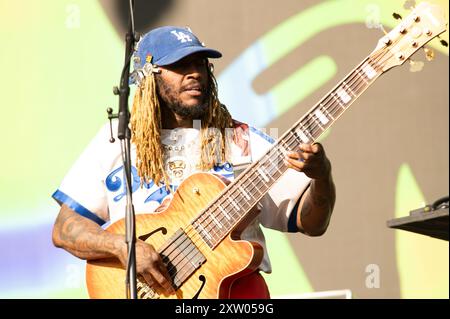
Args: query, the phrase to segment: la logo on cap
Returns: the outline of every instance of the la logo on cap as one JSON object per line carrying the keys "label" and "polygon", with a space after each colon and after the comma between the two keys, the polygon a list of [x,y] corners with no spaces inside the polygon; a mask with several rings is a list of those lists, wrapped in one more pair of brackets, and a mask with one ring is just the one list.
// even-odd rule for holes
{"label": "la logo on cap", "polygon": [[192,41],[191,37],[187,34],[184,33],[180,31],[179,31],[174,30],[170,32],[175,35],[180,42],[183,43],[188,42],[186,41],[192,42]]}

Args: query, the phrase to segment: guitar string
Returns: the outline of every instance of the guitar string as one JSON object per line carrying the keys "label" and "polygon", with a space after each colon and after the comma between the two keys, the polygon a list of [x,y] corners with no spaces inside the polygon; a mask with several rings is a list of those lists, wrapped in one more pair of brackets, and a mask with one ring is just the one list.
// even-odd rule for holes
{"label": "guitar string", "polygon": [[[307,121],[302,121],[296,126],[287,133],[289,133],[297,135],[297,137],[293,137],[302,140],[302,139],[296,131],[296,127],[300,126],[304,135],[308,134],[313,140],[317,140],[320,134],[326,131],[337,119],[341,115],[350,107],[350,103],[343,104],[331,97],[336,92],[333,92],[326,97],[323,102],[321,102],[308,113],[305,117]],[[361,94],[364,89],[368,87],[371,83],[363,79],[357,82],[355,87],[355,83],[345,83],[351,90],[350,94],[355,95],[349,98],[354,101]],[[320,120],[319,120],[312,114],[313,112],[322,109],[327,113],[333,115],[332,120],[329,125],[325,124],[319,124]],[[355,73],[356,73],[360,70],[356,70]],[[321,125],[326,125],[325,128]],[[337,88],[339,91],[340,87]],[[371,65],[367,63],[366,65]]]}
{"label": "guitar string", "polygon": [[[370,83],[370,82],[365,81],[364,78],[360,78],[357,82],[358,86],[354,86],[355,83],[349,83],[355,81],[349,81],[347,80],[349,77],[346,78],[347,82],[348,82],[347,86],[350,88],[351,87],[352,92],[356,92],[359,95],[362,92],[358,91],[360,90],[359,84],[363,84],[363,88],[367,87]],[[346,108],[342,108],[340,103],[337,101],[332,101],[333,110],[332,108],[330,112],[329,110],[328,112],[333,114],[334,116],[336,108],[343,114],[342,110],[346,111]],[[303,124],[303,127],[308,124],[307,128],[311,133],[310,127],[312,123],[318,130],[322,130],[322,133],[324,130],[317,121],[313,119],[313,121],[309,121],[309,123],[307,123]],[[287,141],[281,140],[280,139],[280,143],[289,144],[286,146],[291,147],[291,143],[295,143],[296,144],[298,138],[295,136],[288,136]],[[320,102],[319,106],[324,104],[327,106],[323,108],[325,108],[329,106],[329,100],[328,102],[325,98],[324,102]],[[201,237],[202,240],[202,238],[200,234],[197,229],[195,229],[194,225],[190,225],[187,227],[191,226],[194,231],[196,231],[197,235]],[[186,258],[184,258],[180,261],[183,262],[183,260],[185,264],[189,262]],[[366,59],[366,60],[362,65],[366,63],[370,65],[370,59]],[[259,180],[255,182],[257,183],[256,187],[263,180]],[[254,185],[253,181],[250,179],[247,180],[251,183],[250,184]],[[360,71],[360,69],[357,69],[353,72],[355,73]],[[246,181],[245,181],[241,183],[243,187],[244,186]],[[190,252],[195,248],[193,248],[189,250],[188,254],[190,254]],[[313,138],[314,140],[314,136],[315,132],[311,134]],[[182,269],[186,267],[182,266],[178,269]],[[197,252],[194,256],[198,255],[199,251],[197,251]],[[187,271],[183,271],[183,276],[186,272]],[[292,133],[291,129],[288,133]],[[291,138],[295,139],[292,142]],[[352,77],[354,78],[353,73],[352,72]],[[346,85],[345,81],[342,82]],[[349,106],[351,105],[347,105],[347,109]],[[311,112],[307,113],[311,115]],[[267,159],[271,160],[271,157]],[[277,166],[275,170],[278,170]],[[355,94],[354,94],[356,98],[357,95]],[[234,215],[233,211],[231,213]],[[213,234],[209,233],[211,234],[209,235],[215,235]],[[315,106],[313,110],[316,108]],[[273,175],[271,174],[269,173],[269,175]],[[187,233],[189,234],[189,230]],[[200,242],[204,242],[203,240]],[[224,206],[227,207],[228,205]],[[215,218],[217,219],[216,215]],[[376,64],[375,67],[377,67]],[[312,122],[314,121],[315,123]]]}
{"label": "guitar string", "polygon": [[[382,75],[382,67],[387,61],[393,57],[393,55],[389,49],[390,48],[382,47],[377,51],[367,57],[361,65],[361,66],[365,63],[375,69],[379,68],[380,73],[376,75]],[[392,41],[391,47],[392,46],[399,43],[401,39],[400,38]],[[360,73],[363,68],[357,67],[353,73]],[[325,98],[327,99],[331,98],[334,92],[333,92]],[[376,77],[372,78],[368,78],[368,80],[372,80],[372,82],[376,79]],[[371,83],[371,82],[365,81],[368,87]],[[371,59],[373,55],[376,59]],[[386,58],[384,61],[382,60],[385,56]],[[336,104],[339,110],[339,104]],[[309,116],[312,112],[307,113]],[[418,49],[421,47],[417,47],[417,51]],[[348,87],[348,83],[345,83]],[[313,110],[316,108],[314,106]],[[345,107],[344,111],[347,109]],[[344,83],[346,81],[341,82]]]}
{"label": "guitar string", "polygon": [[[347,83],[344,84],[346,85],[353,90],[352,91],[357,93],[357,94],[361,94],[360,93],[359,91],[360,87],[355,87],[355,81],[353,81],[353,80],[357,74],[357,72],[360,72],[361,66],[371,65],[370,64],[370,57],[365,59],[359,68],[358,68],[346,78],[347,82]],[[313,135],[317,132],[314,132],[320,130],[325,131],[320,126],[316,126],[317,121],[315,120],[313,124],[311,120],[309,120],[309,123],[303,124],[303,127],[307,127],[311,133],[311,131],[314,133],[310,135]],[[340,103],[333,100],[331,105],[336,106],[328,113],[333,113],[334,115],[336,108],[340,109]],[[362,78],[361,77],[357,79],[359,83],[357,84],[364,84],[364,82],[366,82],[364,86],[364,87],[369,86],[367,85],[371,83]],[[329,100],[328,102],[326,98],[322,103],[321,101],[321,105],[325,110],[329,105]],[[289,147],[292,142],[291,138],[297,139],[297,137],[293,136],[292,136],[287,139],[287,143]],[[311,125],[312,124],[317,127],[317,128],[318,129],[313,131],[310,129]],[[293,134],[292,130],[291,130],[287,133],[289,133]],[[280,141],[285,144],[286,144],[286,142],[282,140]],[[205,217],[201,222],[205,220],[208,217]],[[216,215],[214,219],[217,219]],[[356,97],[356,93],[355,95],[354,93],[355,97]],[[347,105],[348,109],[349,105]],[[343,108],[344,110],[347,108]],[[223,221],[223,218],[219,218],[222,219]],[[315,109],[314,107],[313,110]]]}
{"label": "guitar string", "polygon": [[[346,78],[348,87],[353,86],[354,86],[354,80],[353,82],[351,78],[354,78],[355,73],[356,75],[355,70],[351,75],[350,82],[349,79],[348,81],[349,77]],[[294,141],[291,140],[291,137],[289,137],[287,141],[290,147],[292,145],[290,145],[293,141],[295,144],[295,138],[294,136]],[[370,58],[368,58],[361,64],[364,65],[365,63],[369,64],[370,60]],[[331,103],[337,106],[335,107],[340,107],[340,104],[335,102],[337,102],[338,101],[334,101]],[[193,224],[193,230],[196,230],[198,234],[199,233],[198,230],[198,228],[197,230]],[[356,88],[356,91],[353,87],[353,91],[357,92],[359,95],[358,88]],[[361,83],[362,83],[361,78],[360,78],[357,80]],[[212,234],[210,231],[209,234],[215,237],[215,234]],[[328,101],[324,103],[324,104],[328,106]],[[232,205],[230,204],[229,204],[224,207],[228,209],[228,205]],[[206,215],[205,218],[204,217],[203,222],[207,217]],[[360,70],[358,69],[357,69],[356,72]],[[189,252],[193,249],[192,247]],[[282,142],[286,143],[287,142],[281,141]],[[334,114],[334,111],[331,112]],[[321,129],[319,126],[318,129]],[[259,180],[257,183],[259,184]],[[188,232],[188,236],[189,234],[189,230]],[[234,215],[233,211],[232,214]],[[217,219],[216,215],[215,218]],[[221,218],[222,220],[224,219],[222,218]],[[203,229],[205,228],[204,226]],[[324,101],[326,101],[325,99]],[[211,223],[210,221],[209,223]],[[201,235],[200,237],[202,237]],[[308,127],[309,129],[309,126]],[[195,245],[195,242],[194,243]]]}
{"label": "guitar string", "polygon": [[[346,83],[349,87],[354,85],[354,84],[352,80],[353,79],[347,80],[349,77],[346,78],[347,82],[348,83]],[[293,137],[294,141],[291,140],[291,137],[288,137],[287,143],[288,143],[290,147],[291,145],[289,144],[297,142],[294,140],[297,138]],[[199,231],[195,227],[193,224],[191,229],[197,232],[203,240],[201,241],[204,242],[204,238],[200,235]],[[340,104],[335,101],[332,101],[332,105],[334,105],[338,108],[340,108]],[[369,61],[369,58],[366,58],[362,65],[366,64],[364,63],[370,64],[366,61]],[[357,80],[361,83],[363,83],[361,77]],[[351,75],[352,78],[354,78],[355,72],[355,70]],[[325,105],[329,106],[328,100],[326,103],[325,101]],[[229,208],[228,207],[230,204],[226,204],[225,208]],[[357,91],[360,88],[356,88],[356,90],[354,88],[353,91]],[[215,234],[211,234],[209,231],[209,235],[211,235],[215,237]],[[206,215],[203,221],[208,217]],[[221,217],[220,217],[219,218],[223,220],[225,219]],[[187,234],[189,235],[190,232],[188,230]],[[334,110],[330,111],[334,114]],[[231,214],[236,215],[232,211]],[[198,243],[199,242],[195,241],[194,244]],[[322,128],[318,127],[319,131],[320,130]],[[282,141],[281,142],[286,144],[286,142]],[[261,180],[257,182],[258,185]],[[213,222],[211,221],[208,223],[210,224]],[[360,70],[356,69],[356,72]],[[310,128],[310,125],[308,125],[308,128]],[[217,216],[213,216],[216,218],[217,220]],[[193,248],[189,251],[190,252]],[[278,170],[277,167],[276,170]],[[204,225],[203,228],[205,228]],[[205,231],[207,231],[206,228]]]}
{"label": "guitar string", "polygon": [[[323,132],[329,127],[323,128],[311,113],[316,109],[322,107],[327,113],[335,115],[336,108],[339,112],[338,117],[351,105],[349,104],[346,105],[341,103],[334,97],[334,101],[332,95],[341,87],[339,86],[329,94],[323,101],[324,102],[319,102],[317,106],[313,107],[312,110],[303,117],[308,119],[304,122],[302,122],[303,119],[299,121],[299,125],[301,125],[304,130],[303,133],[308,132],[314,141],[316,139],[315,135],[319,130]],[[361,68],[359,67],[354,70],[351,75],[346,78],[342,83],[352,90],[350,92],[355,96],[351,99],[355,99],[363,92],[359,91],[362,87],[364,89],[372,83],[367,81],[362,77],[360,75],[356,82],[357,86],[355,88],[355,81],[353,81],[355,75],[359,72],[361,72]],[[299,139],[292,130],[287,131],[287,136],[286,140],[280,139],[279,143],[287,144],[288,148],[290,148],[292,143],[297,144]],[[242,186],[245,186],[246,181],[255,186],[259,185],[259,183],[263,181],[261,179],[257,180],[255,185],[250,178],[243,181],[240,186],[236,186],[241,182],[239,180],[235,186],[235,190],[232,190],[231,194]],[[369,56],[361,65],[363,66],[364,64],[369,65],[375,69],[379,68],[376,60],[372,62]],[[192,223],[186,227],[190,227],[190,229],[200,237],[200,243],[207,244],[202,236]],[[219,218],[213,213],[218,208],[214,208],[211,213],[214,215],[214,219]],[[273,150],[280,146],[277,142],[271,150]],[[208,217],[205,213],[205,217],[199,222],[204,222]],[[229,200],[229,204],[226,204],[224,208],[228,208],[229,205],[233,206]],[[186,263],[190,262],[184,258],[180,261]],[[271,154],[266,158],[270,161],[273,154]],[[234,215],[233,208],[228,212]],[[280,171],[278,167],[274,167],[276,171]],[[337,118],[332,118],[333,120],[332,125]],[[207,230],[207,226],[206,228],[202,225],[203,229]],[[189,236],[189,230],[185,233]],[[198,218],[193,222],[196,222],[200,219]],[[212,221],[209,221],[207,225],[212,223]],[[183,265],[180,269],[186,268]],[[373,81],[377,78],[369,79]],[[333,109],[329,109],[330,104]],[[194,256],[198,255],[199,251],[194,255]],[[225,218],[218,217],[222,220]],[[344,83],[346,79],[348,83]],[[309,114],[310,118],[306,118]],[[273,175],[269,173],[269,177]],[[382,57],[387,54],[385,54],[380,56]],[[371,65],[370,62],[371,62],[375,65]],[[279,167],[283,169],[286,167]],[[218,240],[220,242],[223,238]],[[358,85],[362,83],[362,86]],[[331,104],[329,103],[331,98]],[[279,152],[279,149],[275,150]],[[209,234],[215,236],[209,232]],[[347,80],[350,78],[350,81]],[[291,136],[288,134],[291,133]],[[260,162],[263,164],[263,161]],[[249,195],[253,197],[255,196]],[[215,205],[211,205],[211,207]],[[194,245],[196,244],[194,241]],[[303,142],[302,140],[299,141]]]}
{"label": "guitar string", "polygon": [[[284,144],[288,143],[289,145],[287,146],[290,146],[291,142],[295,143],[298,138],[293,135],[291,130],[289,130],[287,136],[288,136],[286,143],[284,140],[282,140],[274,145],[273,149],[279,147],[281,143],[285,143]],[[308,124],[307,128],[309,129],[312,121],[308,123],[311,120],[318,123],[316,124],[312,124],[314,125],[320,130],[324,131],[327,129],[323,129],[314,118],[311,114],[311,112],[309,112],[306,116],[311,115],[311,119],[308,119],[306,124],[303,124],[300,120],[299,124],[303,126],[307,124]],[[198,231],[193,224],[191,224],[186,227],[191,227],[192,230],[203,239],[199,232]],[[202,221],[201,219],[203,214],[200,214],[199,218],[195,219],[194,223],[199,221],[200,219],[200,222],[204,222],[207,217],[208,216],[205,216]],[[333,109],[332,112],[334,112],[335,108],[335,104],[337,108],[340,108],[341,106],[339,102],[338,103],[332,102]],[[338,110],[342,113],[338,115],[339,116],[347,109],[344,107],[341,108],[344,110]],[[244,185],[245,184],[245,180],[240,184]],[[314,138],[313,134],[310,134],[314,141]],[[272,154],[270,154],[268,159],[270,162],[270,156],[272,156]],[[291,141],[292,136],[294,138],[294,141]],[[258,182],[257,180],[257,185],[258,185],[261,180],[259,180]],[[249,179],[251,184],[253,184],[251,180],[252,179]],[[231,208],[231,212],[234,216],[234,214]],[[236,190],[231,190],[231,193],[235,191]],[[201,242],[205,243],[204,240],[201,240]],[[332,96],[333,92],[328,96]],[[321,105],[319,102],[319,110]],[[356,72],[360,71],[357,68]],[[291,133],[291,136],[289,136],[288,137],[289,133]],[[236,184],[239,184],[239,179]],[[206,225],[211,224],[211,221]],[[311,132],[312,131],[308,130],[307,132]],[[260,164],[263,164],[262,160]],[[228,205],[224,206],[228,208]],[[185,233],[189,234],[189,231]],[[347,108],[350,106],[348,104]],[[333,123],[334,121],[336,119],[333,119]],[[278,149],[275,151],[279,151]],[[314,107],[313,110],[315,109]]]}
{"label": "guitar string", "polygon": [[[349,76],[346,78],[347,82],[348,83],[346,83],[349,87],[354,85],[355,72],[353,72],[349,78]],[[326,98],[321,104],[326,106],[327,108],[329,105],[329,101],[326,101]],[[293,141],[291,139],[292,137],[289,137],[287,141],[289,143],[289,147],[290,145]],[[339,104],[334,101],[332,101],[332,105],[336,105],[339,109]],[[200,223],[204,221],[207,217],[206,215],[203,219],[200,219]],[[361,65],[363,65],[367,62],[368,58],[366,58]],[[309,122],[309,124],[307,128],[310,129],[311,125],[312,122]],[[232,204],[226,204],[225,207],[226,208]],[[222,216],[218,219],[225,220]],[[214,214],[215,220],[218,217]],[[360,81],[362,79],[358,79],[360,83],[364,83]],[[281,140],[279,140],[283,143],[285,143],[285,141]],[[318,130],[321,130],[320,126],[319,128],[318,126]],[[292,133],[291,129],[288,133]],[[211,221],[207,224],[211,224],[212,222]],[[331,111],[334,113],[334,110]],[[352,91],[356,91],[355,89]],[[204,226],[203,224],[203,228],[205,228]],[[351,78],[350,79],[350,80],[347,79]]]}
{"label": "guitar string", "polygon": [[[327,112],[336,115],[334,111],[337,109],[343,113],[350,105],[345,106],[341,107],[342,104],[336,100],[337,98],[335,97],[336,93],[343,86],[339,86],[335,89],[307,113],[297,126],[301,126],[303,130],[305,135],[308,134],[313,140],[316,139],[314,135],[318,130],[311,130],[311,128],[315,129],[316,125],[323,133],[328,127],[322,129],[324,124],[320,125],[320,119],[314,116],[314,111],[320,110],[321,107]],[[364,86],[369,86],[371,82],[367,82],[364,78],[357,74],[360,69],[364,66],[364,67],[371,64],[369,62],[370,58],[366,58],[364,62],[354,71],[341,82],[342,83],[352,89],[350,93],[354,95],[350,100],[355,101],[360,92],[357,92],[358,88],[354,88],[355,83],[357,84],[361,84]],[[359,76],[356,82],[352,80],[356,77],[354,76]],[[334,120],[329,124],[331,125],[336,119],[336,117],[333,117]],[[331,105],[332,109],[329,109]]]}
{"label": "guitar string", "polygon": [[[191,224],[187,226],[193,231],[197,233],[201,238],[199,241],[197,240],[193,241],[193,245],[190,245],[193,247],[189,250],[188,255],[194,248],[194,244],[196,247],[198,243],[198,242],[206,244],[207,245],[203,237],[199,232],[199,231],[195,226],[195,225],[191,223]],[[361,70],[358,68],[349,75],[343,82],[344,83],[347,79],[347,83],[345,83],[348,87],[353,86],[356,82],[352,80],[354,79],[357,72]],[[306,129],[310,129],[312,125],[314,127],[312,128],[317,127],[318,131],[319,130],[325,131],[322,128],[317,125],[317,121],[308,120],[304,125],[308,125]],[[292,143],[297,143],[296,139],[298,139],[294,136],[289,136],[286,141],[281,140],[280,142],[285,144],[288,143],[290,147]],[[335,90],[330,94],[324,99],[325,100],[318,105],[325,108],[331,106],[328,104],[331,101],[326,101],[335,92]],[[346,110],[346,108],[342,108],[340,103],[332,100],[330,105],[334,107],[332,108],[334,109],[330,112],[334,114],[335,109],[337,108],[341,108],[342,110]],[[178,270],[186,267],[177,268],[177,267],[181,262],[185,261],[185,263],[186,263],[190,262],[186,260],[183,260],[187,258],[182,258],[182,260],[177,264],[173,266],[170,270],[176,269]],[[367,86],[371,84],[366,81],[360,76],[357,80],[356,83],[360,82],[358,83],[365,84],[361,81],[365,81]],[[361,65],[367,64],[370,65],[370,57],[369,57],[365,59]],[[213,222],[214,221],[209,221],[207,225],[206,226],[206,230],[204,225],[202,225],[203,229],[207,232],[207,226]],[[233,205],[229,202],[230,203],[225,205],[224,209],[228,208]],[[205,213],[205,217],[199,222],[203,222],[209,217]],[[218,217],[214,214],[215,219],[219,219],[224,220],[223,216]],[[187,232],[185,232],[188,237],[191,232],[187,229],[186,228]],[[228,211],[233,215],[235,215],[235,214],[232,209]],[[355,89],[351,90],[355,92],[360,93],[356,91],[359,89],[358,86],[355,91]],[[211,235],[215,237],[215,234],[212,234],[209,232],[210,237]],[[263,181],[260,180],[256,182],[258,184]],[[193,255],[195,257],[199,254],[197,253]],[[279,170],[276,166],[274,170]],[[209,228],[209,229],[214,231],[214,228]],[[222,239],[224,238],[220,239],[219,238],[219,243]],[[245,184],[245,181],[242,183],[240,184]],[[317,107],[315,107],[311,110],[313,110]],[[307,113],[311,115],[311,112]],[[290,129],[289,133],[292,133]],[[236,187],[237,190],[240,187]],[[194,221],[194,222],[198,221],[198,219]],[[375,64],[375,68],[377,67]],[[348,109],[349,105],[347,105]],[[294,138],[294,140],[290,139]],[[376,59],[375,61],[372,62],[376,62]],[[168,258],[170,255],[169,253]],[[371,67],[373,67],[372,64]],[[283,167],[280,168],[283,169]],[[283,173],[282,171],[281,174]],[[324,106],[325,103],[325,107]]]}
{"label": "guitar string", "polygon": [[[333,92],[328,95],[324,100],[324,102],[319,102],[318,106],[314,107],[313,107],[311,111],[307,113],[306,118],[309,114],[310,118],[305,123],[301,123],[303,119],[299,121],[299,125],[302,125],[303,129],[304,128],[306,124],[307,129],[304,131],[307,131],[313,139],[314,141],[315,137],[314,136],[315,132],[311,133],[311,129],[310,131],[311,125],[314,129],[321,130],[323,133],[327,128],[324,129],[314,117],[312,114],[312,110],[316,109],[317,107],[321,107],[330,114],[332,112],[334,115],[335,107],[336,106],[342,114],[350,105],[345,106],[338,102],[336,98],[334,99],[337,101],[331,101],[331,106],[333,106],[333,110],[329,111],[326,107],[328,107],[328,101],[325,100],[330,99],[334,92],[335,95],[336,89]],[[278,151],[277,147],[280,146],[279,143],[285,143],[284,144],[288,143],[289,148],[290,147],[292,142],[296,144],[298,138],[297,137],[293,135],[292,130],[289,130],[287,134],[287,141],[281,140],[277,144],[276,143],[272,149],[277,149],[275,150]],[[203,237],[200,234],[193,224],[191,222],[191,224],[187,226],[195,233],[201,237],[200,242],[206,244]],[[354,71],[352,72],[351,77],[352,78],[354,78],[354,74],[356,75],[357,72],[361,72],[359,67]],[[366,82],[366,86],[370,85],[371,84],[363,79],[365,78],[361,77],[360,78],[356,80],[361,82],[359,83],[365,84],[360,80],[364,80]],[[365,59],[365,61],[360,65],[364,65],[366,62],[369,66],[370,64],[370,57]],[[350,86],[354,85],[354,83],[345,83],[345,79],[342,83],[350,88]],[[352,89],[351,93],[355,91],[357,92],[358,96],[361,93],[356,91],[359,89],[357,86],[356,90]],[[208,216],[204,213],[205,217],[199,222],[203,222]],[[251,182],[249,183],[253,185],[255,184],[250,180],[252,179],[247,179]],[[244,180],[245,181],[241,183],[243,187],[244,186],[246,181]],[[263,180],[256,181],[257,185]],[[213,214],[216,220],[218,218],[214,215],[214,209],[212,213],[213,213]],[[231,204],[229,200],[229,204],[224,207],[226,208]],[[195,223],[201,218],[197,218],[194,222]],[[272,154],[270,154],[268,159],[270,162],[270,156],[272,156]],[[234,213],[232,209],[230,211],[234,216]],[[185,233],[189,236],[189,230]],[[235,189],[237,189],[241,187],[240,185],[239,187],[235,187]],[[279,171],[278,167],[276,167],[276,170]],[[205,226],[212,223],[211,221]],[[260,164],[264,164],[262,160]],[[167,248],[172,244],[169,244],[166,248]],[[346,79],[350,78],[348,75]],[[333,119],[333,123],[335,121],[334,117]],[[289,133],[291,133],[291,136],[289,136]],[[293,142],[291,138],[294,138]],[[281,167],[282,170],[285,167]],[[233,193],[236,190],[232,190]],[[223,238],[218,241],[220,242]],[[173,242],[177,241],[175,239]],[[355,97],[358,97],[355,95],[354,93]],[[239,180],[237,184],[239,184]],[[194,241],[194,245],[196,244]],[[322,105],[325,104],[326,106]],[[204,229],[203,225],[202,228]],[[280,173],[283,174],[283,172]],[[184,258],[183,257],[182,262]],[[205,231],[206,233],[206,228]],[[178,236],[177,239],[179,238]]]}
{"label": "guitar string", "polygon": [[[186,275],[188,271],[192,268],[190,264],[189,263],[189,258],[186,258],[178,263],[173,262],[174,258],[175,257],[171,256],[169,257],[172,257],[172,261],[176,266],[177,271],[178,276],[185,275]],[[200,252],[196,251],[193,255],[191,255],[194,248],[195,247],[191,247],[186,253],[186,249],[184,249],[184,255],[191,256],[191,259],[198,256]],[[173,275],[174,271],[176,271],[174,268],[169,270],[171,275]],[[241,184],[245,187],[246,183],[245,182]],[[214,240],[216,236],[210,232],[210,234],[214,236]],[[187,268],[184,266],[189,266],[189,269],[185,269]],[[276,171],[277,170],[279,168],[275,167]],[[201,235],[199,234],[197,233],[197,235]]]}
{"label": "guitar string", "polygon": [[[187,264],[190,262],[187,260],[185,260],[186,258],[176,265],[182,266],[176,268],[180,270],[187,267],[183,265],[180,264],[182,263]],[[288,147],[290,147],[291,143],[295,143],[297,138],[294,135],[294,141],[291,140],[290,136],[287,141]],[[358,93],[359,89],[357,86],[356,88],[353,86],[353,91],[354,91]],[[193,246],[187,253],[186,255],[189,255],[194,248]],[[185,268],[182,274],[184,275],[188,272],[186,270]],[[248,178],[247,182],[248,181],[252,184],[253,184],[252,180]],[[243,185],[246,189],[245,180],[242,184],[242,187]],[[198,250],[194,255],[195,257],[199,254]],[[258,182],[257,180],[257,186],[261,181],[260,179]],[[338,106],[339,108],[338,103],[333,103]],[[349,86],[354,85],[352,82]],[[273,175],[270,172],[269,173],[269,175]],[[174,269],[171,269],[171,273],[173,273],[172,270]],[[210,233],[212,235],[215,237],[215,235]],[[197,234],[200,235],[198,232],[197,230]],[[180,274],[179,270],[177,273]],[[331,112],[334,114],[334,111]],[[249,195],[253,197],[255,196]],[[362,81],[359,82],[362,83]],[[191,267],[190,264],[189,267]],[[285,141],[280,141],[283,142]]]}

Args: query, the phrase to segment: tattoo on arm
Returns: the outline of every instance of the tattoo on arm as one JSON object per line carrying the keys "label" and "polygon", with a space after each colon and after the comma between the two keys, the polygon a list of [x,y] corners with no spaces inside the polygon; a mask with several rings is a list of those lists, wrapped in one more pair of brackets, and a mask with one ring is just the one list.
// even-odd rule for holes
{"label": "tattoo on arm", "polygon": [[323,196],[323,195],[316,192],[310,197],[312,197],[312,201],[315,207],[320,208],[330,205],[330,198],[326,196]]}
{"label": "tattoo on arm", "polygon": [[55,222],[54,231],[54,242],[57,247],[61,247],[78,257],[84,259],[95,259],[115,256],[120,250],[120,244],[117,239],[117,235],[106,232],[102,228],[92,221],[79,215],[66,207],[63,207]]}
{"label": "tattoo on arm", "polygon": [[335,199],[334,186],[332,182],[328,185],[318,185],[313,182],[308,190],[305,194],[305,198],[301,207],[300,215],[299,230],[309,234],[320,235],[324,233],[328,225],[333,208]]}

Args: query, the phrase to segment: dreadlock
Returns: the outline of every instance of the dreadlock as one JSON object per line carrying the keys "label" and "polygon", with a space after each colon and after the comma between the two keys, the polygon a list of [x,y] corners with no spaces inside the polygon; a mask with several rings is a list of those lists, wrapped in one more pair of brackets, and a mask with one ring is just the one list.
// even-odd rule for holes
{"label": "dreadlock", "polygon": [[[158,186],[161,181],[168,181],[168,177],[164,167],[163,154],[163,149],[161,142],[160,134],[162,126],[160,105],[156,88],[155,74],[151,72],[145,78],[137,89],[135,95],[130,119],[132,138],[132,142],[136,145],[137,167],[138,173],[141,179],[141,183],[147,183],[152,179]],[[210,170],[214,165],[228,161],[230,152],[227,141],[230,137],[228,128],[232,127],[232,118],[225,105],[221,104],[218,98],[217,89],[217,82],[210,68],[208,66],[208,107],[206,113],[201,120],[201,128],[200,132],[201,140],[201,155],[198,169],[203,170]]]}

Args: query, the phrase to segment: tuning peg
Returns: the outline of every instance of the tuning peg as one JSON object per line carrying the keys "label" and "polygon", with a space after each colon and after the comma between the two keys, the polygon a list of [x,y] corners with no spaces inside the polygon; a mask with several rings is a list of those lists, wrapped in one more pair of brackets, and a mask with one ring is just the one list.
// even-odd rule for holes
{"label": "tuning peg", "polygon": [[415,72],[419,72],[423,69],[424,65],[424,62],[420,61],[416,61],[409,59],[409,62],[410,66],[409,71],[414,73]]}
{"label": "tuning peg", "polygon": [[395,19],[400,20],[402,19],[402,16],[399,14],[394,12],[392,15]]}
{"label": "tuning peg", "polygon": [[425,53],[425,58],[426,56],[427,61],[431,61],[434,60],[435,54],[434,50],[427,47],[424,47],[423,49]]}
{"label": "tuning peg", "polygon": [[409,10],[414,9],[414,8],[416,4],[417,3],[413,0],[408,0],[407,2],[406,0],[403,6],[403,8]]}
{"label": "tuning peg", "polygon": [[442,39],[438,36],[439,39],[442,46],[447,47],[448,47],[448,42]]}

